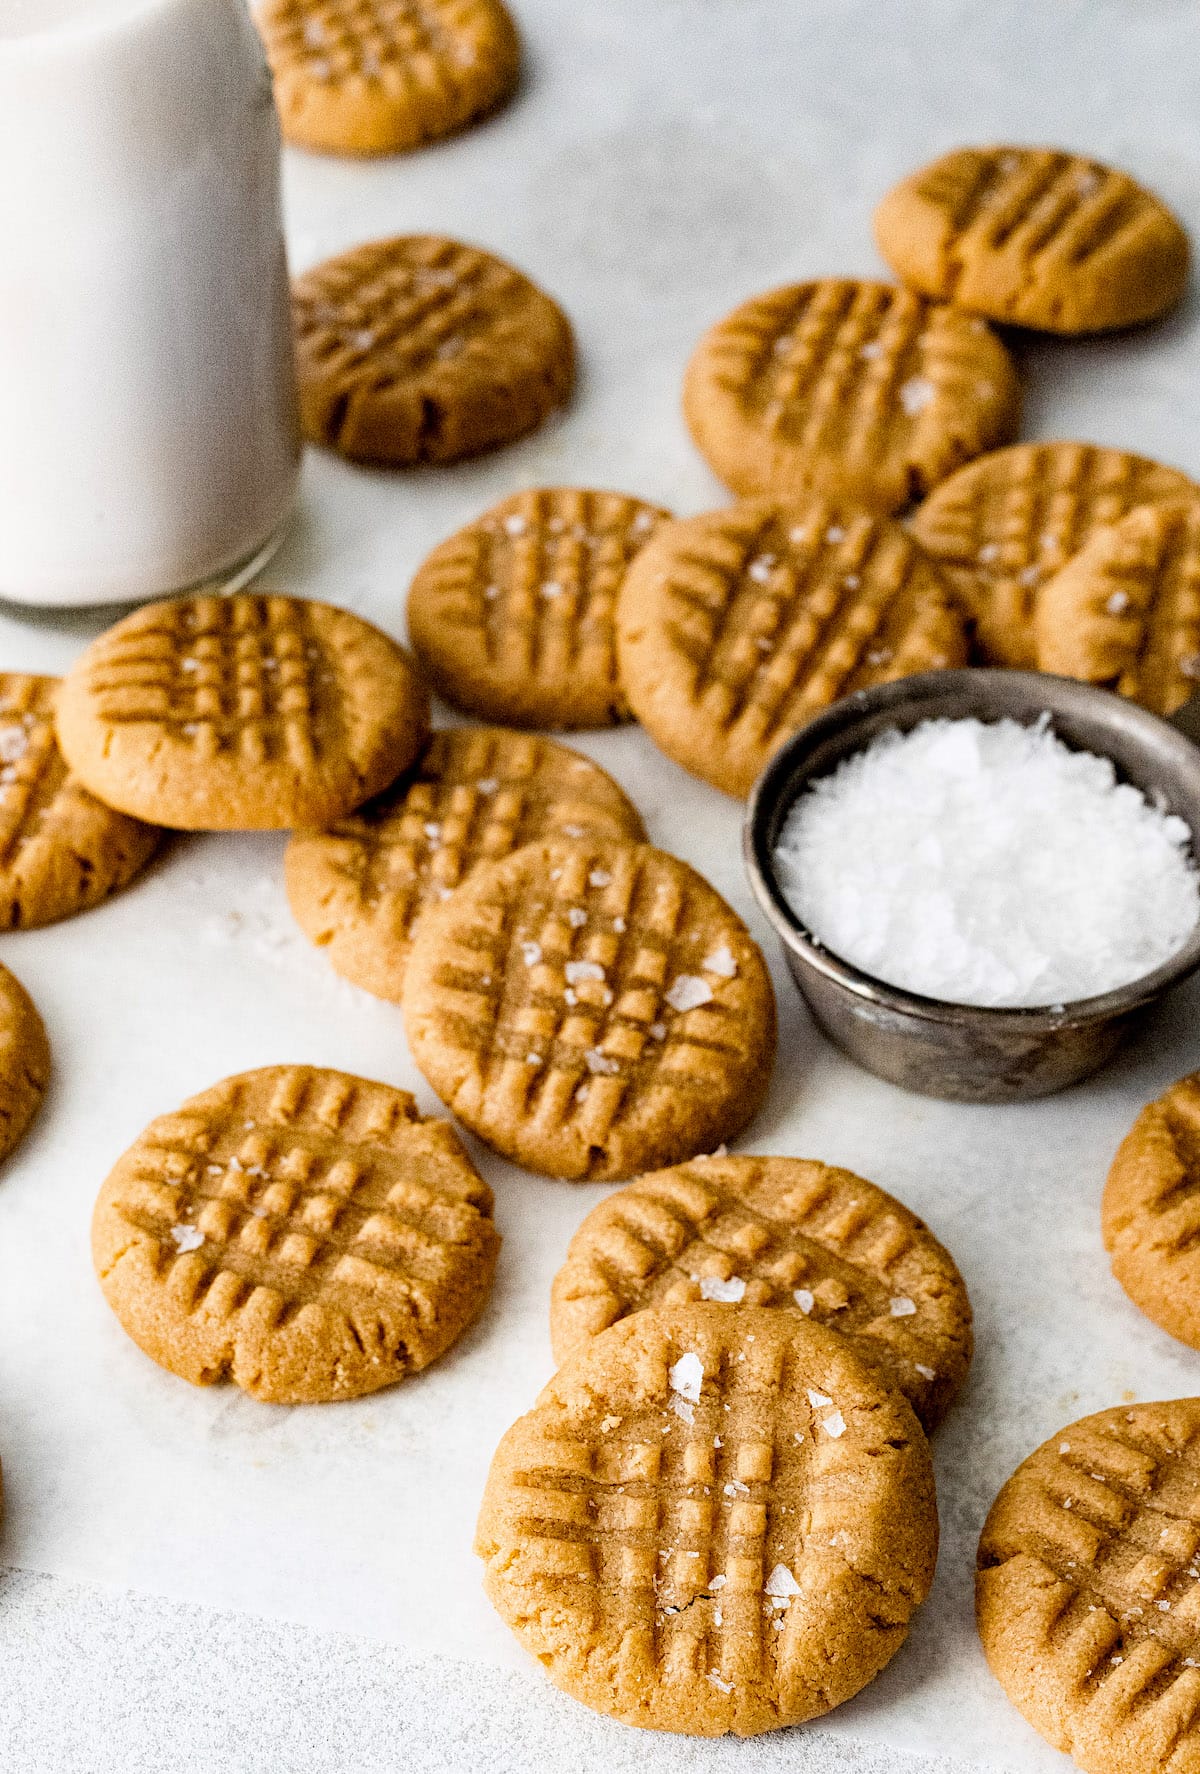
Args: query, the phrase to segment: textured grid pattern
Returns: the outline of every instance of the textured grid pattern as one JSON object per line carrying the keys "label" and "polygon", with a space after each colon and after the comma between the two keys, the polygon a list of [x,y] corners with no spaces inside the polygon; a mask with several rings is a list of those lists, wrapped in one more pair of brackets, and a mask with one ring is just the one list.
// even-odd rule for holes
{"label": "textured grid pattern", "polygon": [[1035,611],[1039,668],[1103,684],[1165,716],[1186,703],[1200,684],[1200,498],[1190,504],[1138,507],[1115,525],[1102,530],[1041,590]]}
{"label": "textured grid pattern", "polygon": [[0,928],[38,926],[86,909],[127,883],[155,852],[161,835],[156,829],[103,806],[70,777],[57,744],[54,721],[58,681],[51,677],[0,673]]}
{"label": "textured grid pattern", "polygon": [[688,368],[687,410],[698,441],[721,476],[738,492],[793,494],[807,485],[860,493],[892,510],[926,491],[967,457],[1010,434],[1016,411],[1016,384],[1011,362],[984,322],[889,284],[830,279],[787,287],[747,302],[706,336]]}
{"label": "textured grid pattern", "polygon": [[615,614],[617,595],[629,564],[668,514],[643,502],[618,494],[572,489],[536,489],[509,498],[439,547],[418,572],[409,598],[409,623],[414,645],[440,690],[452,701],[486,716],[544,725],[607,724],[626,713],[616,665]]}
{"label": "textured grid pattern", "polygon": [[951,1259],[918,1219],[893,1198],[849,1172],[802,1159],[710,1158],[641,1179],[597,1207],[576,1234],[552,1294],[552,1334],[558,1359],[630,1312],[723,1297],[740,1305],[796,1308],[854,1340],[864,1358],[884,1363],[929,1428],[940,1415],[964,1378],[971,1351],[970,1309],[963,1283]]}
{"label": "textured grid pattern", "polygon": [[404,986],[406,1023],[417,1063],[459,1116],[481,1136],[535,1168],[566,1176],[619,1176],[691,1155],[735,1131],[751,1116],[765,1088],[774,1044],[773,997],[761,957],[744,927],[714,891],[685,865],[647,846],[579,843],[533,845],[478,875],[441,907],[427,912],[416,935]]}
{"label": "textured grid pattern", "polygon": [[475,868],[556,832],[569,839],[590,836],[642,839],[640,816],[614,781],[588,759],[540,737],[495,729],[459,728],[437,733],[415,772],[325,833],[297,835],[287,853],[287,882],[292,907],[303,928],[345,975],[386,996],[398,995],[412,928],[426,905],[440,903]]}
{"label": "textured grid pattern", "polygon": [[[904,183],[880,211],[880,236],[886,252],[906,277],[916,270],[921,287],[936,295],[1020,323],[1066,330],[1120,324],[1159,310],[1186,263],[1186,246],[1177,226],[1161,204],[1123,174],[1094,161],[1052,150],[1006,148],[956,151]],[[937,269],[911,263],[917,241],[924,242],[933,232],[941,239]],[[914,241],[913,205],[925,213]],[[1142,289],[1138,271],[1160,290]]]}
{"label": "textured grid pattern", "polygon": [[[492,1599],[570,1691],[633,1722],[693,1730],[762,1729],[824,1710],[875,1672],[896,1647],[922,1588],[906,1538],[925,1540],[927,1495],[907,1464],[905,1423],[837,1338],[769,1312],[732,1315],[701,1306],[631,1319],[561,1371],[534,1410],[508,1433],[493,1465],[477,1535]],[[693,1369],[688,1397],[675,1389],[681,1359]],[[584,1653],[605,1673],[594,1698]],[[829,1668],[827,1634],[839,1634],[838,1668]],[[846,1486],[855,1489],[856,1509],[844,1508]]]}
{"label": "textured grid pattern", "polygon": [[555,304],[514,268],[478,249],[439,237],[412,236],[373,242],[320,264],[296,280],[293,297],[303,419],[308,436],[347,452],[396,461],[444,460],[521,435],[567,395],[574,370],[570,329]]}
{"label": "textured grid pattern", "polygon": [[913,533],[955,586],[977,622],[979,637],[996,663],[1018,666],[1034,662],[1033,610],[1039,587],[1082,548],[1095,528],[1116,522],[1135,506],[1194,497],[1196,488],[1184,474],[1132,454],[1074,443],[1016,445],[961,470],[936,491],[913,517]]}
{"label": "textured grid pattern", "polygon": [[385,1384],[437,1355],[470,1317],[454,1299],[465,1291],[476,1305],[486,1292],[495,1242],[489,1193],[444,1124],[423,1123],[408,1094],[337,1073],[299,1067],[270,1069],[233,1078],[151,1125],[110,1177],[97,1204],[97,1263],[119,1317],[124,1299],[112,1285],[133,1242],[168,1312],[184,1323],[203,1317],[206,1336],[226,1346],[225,1369],[233,1368],[240,1336],[284,1338],[290,1327],[312,1331],[312,1312],[338,1318],[363,1358],[381,1364],[373,1385]]}
{"label": "textured grid pattern", "polygon": [[789,506],[750,502],[674,525],[635,564],[627,580],[620,611],[622,677],[634,711],[660,745],[686,767],[735,793],[746,793],[774,749],[817,712],[859,688],[918,672],[966,663],[963,622],[936,570],[898,525],[836,503],[813,501]]}
{"label": "textured grid pattern", "polygon": [[517,77],[519,50],[515,29],[502,0],[264,0],[254,11],[270,62],[282,124],[288,138],[318,148],[350,153],[383,153],[406,149],[453,132],[501,101]]}
{"label": "textured grid pattern", "polygon": [[[1086,1769],[1189,1769],[1200,1744],[1200,1400],[1107,1411],[1070,1426],[1028,1459],[999,1494],[980,1542],[981,1629],[993,1668],[1010,1692],[1034,1678],[1045,1711],[1058,1711],[1069,1744]],[[1019,1618],[1023,1627],[1019,1667],[1010,1662],[1008,1627]]]}

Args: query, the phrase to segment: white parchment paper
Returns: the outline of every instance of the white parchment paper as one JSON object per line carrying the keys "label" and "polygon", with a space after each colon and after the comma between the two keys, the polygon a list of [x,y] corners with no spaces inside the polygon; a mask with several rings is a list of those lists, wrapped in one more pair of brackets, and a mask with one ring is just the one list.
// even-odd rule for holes
{"label": "white parchment paper", "polygon": [[[516,106],[461,141],[400,161],[362,165],[288,154],[285,184],[295,265],[380,233],[427,229],[454,233],[508,255],[563,300],[579,331],[583,375],[571,412],[524,446],[456,471],[389,476],[310,458],[299,521],[271,576],[283,588],[343,602],[401,633],[406,583],[427,548],[504,492],[547,480],[621,487],[691,512],[722,499],[677,415],[681,368],[699,331],[741,297],[798,274],[880,272],[868,232],[872,200],[913,164],[962,139],[1056,140],[1110,157],[1144,176],[1200,231],[1200,17],[1182,0],[732,0],[521,0],[530,74]],[[0,1179],[0,1441],[7,1494],[0,1563],[390,1641],[406,1648],[525,1670],[526,1660],[484,1602],[469,1539],[492,1446],[549,1375],[547,1288],[572,1230],[602,1191],[531,1178],[479,1152],[505,1241],[494,1299],[479,1326],[428,1375],[359,1404],[287,1410],[257,1405],[230,1388],[203,1393],[154,1368],[122,1334],[93,1281],[87,1244],[91,1204],[106,1170],[151,1117],[230,1071],[284,1060],[322,1062],[397,1082],[437,1107],[409,1061],[398,1012],[342,984],[292,927],[280,879],[280,839],[211,837],[178,842],[134,892],[63,928],[0,938],[0,951],[42,1006],[54,1046],[57,1075],[41,1122]],[[987,1674],[970,1621],[973,1544],[991,1495],[1021,1456],[1074,1416],[1121,1401],[1200,1392],[1200,1361],[1132,1309],[1110,1278],[1099,1240],[1098,1196],[1113,1149],[1139,1104],[1200,1060],[1199,990],[1179,992],[1137,1045],[1092,1084],[1041,1105],[976,1110],[912,1098],[854,1069],[813,1032],[780,966],[781,1049],[771,1097],[743,1149],[809,1155],[857,1168],[925,1216],[958,1257],[977,1309],[979,1354],[968,1392],[937,1440],[944,1545],[937,1585],[905,1651],[870,1690],[823,1725],[844,1740],[945,1755],[964,1768],[1054,1769],[1063,1763],[1026,1728]],[[1200,472],[1199,373],[1195,303],[1161,327],[1117,340],[1020,346],[1028,380],[1026,434],[1079,436],[1142,450]],[[628,730],[580,740],[639,801],[654,840],[698,865],[765,937],[740,873],[739,808],[662,760],[640,732]],[[10,668],[61,670],[100,621],[0,615],[0,663]],[[786,1765],[787,1735],[754,1748],[754,1767]],[[737,1745],[710,1752],[732,1768]]]}

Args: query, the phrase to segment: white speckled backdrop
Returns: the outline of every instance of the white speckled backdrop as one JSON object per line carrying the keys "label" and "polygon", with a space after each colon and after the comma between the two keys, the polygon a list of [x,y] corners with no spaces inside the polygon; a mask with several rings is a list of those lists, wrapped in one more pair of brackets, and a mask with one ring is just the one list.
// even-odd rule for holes
{"label": "white speckled backdrop", "polygon": [[[818,1156],[860,1169],[925,1215],[959,1257],[978,1311],[979,1356],[968,1393],[937,1441],[944,1542],[938,1582],[905,1650],[873,1688],[821,1725],[739,1746],[644,1737],[591,1716],[552,1692],[489,1613],[468,1543],[491,1446],[549,1373],[546,1290],[571,1230],[600,1192],[530,1178],[484,1156],[506,1242],[493,1304],[461,1346],[422,1379],[358,1404],[288,1411],[255,1405],[231,1389],[199,1393],[154,1368],[127,1342],[101,1300],[87,1258],[90,1204],[107,1167],[150,1117],[226,1072],[283,1059],[322,1062],[393,1080],[435,1104],[408,1060],[398,1013],[340,983],[291,927],[273,838],[181,841],[126,898],[59,930],[3,937],[0,949],[44,1009],[58,1065],[45,1114],[0,1181],[0,1441],[8,1497],[0,1551],[0,1761],[32,1771],[453,1769],[646,1770],[1052,1770],[1066,1765],[1025,1727],[988,1676],[970,1624],[972,1546],[991,1494],[1022,1454],[1073,1416],[1122,1400],[1200,1392],[1200,1360],[1141,1319],[1109,1279],[1098,1232],[1098,1194],[1111,1152],[1138,1104],[1200,1059],[1196,990],[1179,993],[1139,1044],[1092,1084],[1054,1102],[1004,1109],[956,1108],[906,1096],[858,1072],[821,1042],[777,971],[783,1034],[774,1090],[746,1148]],[[627,488],[690,513],[722,497],[687,441],[677,407],[682,364],[699,331],[741,297],[797,274],[879,272],[868,225],[873,200],[911,166],[964,139],[1058,141],[1117,161],[1155,186],[1200,235],[1200,14],[1184,0],[517,0],[529,70],[518,102],[483,129],[413,158],[366,166],[288,154],[287,209],[295,265],[389,230],[445,230],[507,254],[563,301],[579,330],[583,375],[571,412],[527,444],[459,471],[386,476],[311,457],[297,527],[271,576],[285,588],[346,603],[399,633],[408,577],[431,544],[509,489],[547,479]],[[1024,346],[1028,436],[1070,435],[1127,446],[1200,471],[1196,303],[1162,326],[1118,340]],[[631,729],[581,742],[635,794],[655,841],[689,858],[747,913],[736,806],[687,778]],[[0,663],[13,668],[60,670],[99,623],[0,615]]]}

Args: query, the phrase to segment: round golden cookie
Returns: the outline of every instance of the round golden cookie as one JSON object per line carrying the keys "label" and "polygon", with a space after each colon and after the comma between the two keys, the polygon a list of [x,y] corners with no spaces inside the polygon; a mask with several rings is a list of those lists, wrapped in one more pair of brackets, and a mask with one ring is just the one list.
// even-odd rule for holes
{"label": "round golden cookie", "polygon": [[348,611],[305,600],[243,592],[233,597],[200,596],[147,605],[116,624],[87,649],[63,681],[57,702],[57,734],[67,765],[87,789],[114,808],[160,825],[187,830],[275,829],[331,823],[386,786],[410,763],[428,733],[428,697],[404,650],[380,630]]}
{"label": "round golden cookie", "polygon": [[1102,1228],[1114,1275],[1134,1303],[1163,1329],[1193,1347],[1200,1348],[1200,1072],[1181,1079],[1142,1110],[1120,1146],[1109,1173],[1103,1199]]}
{"label": "round golden cookie", "polygon": [[915,673],[967,663],[963,617],[937,570],[899,525],[859,507],[813,498],[788,504],[752,500],[664,526],[630,568],[618,604],[618,653],[621,676],[633,712],[662,750],[694,774],[737,797],[747,794],[770,757],[787,738],[825,707],[855,690]]}
{"label": "round golden cookie", "polygon": [[503,501],[436,548],[417,572],[408,598],[408,624],[411,643],[432,683],[446,700],[480,716],[514,725],[562,729],[604,727],[629,717],[616,663],[615,606],[629,564],[669,514],[640,500],[614,493],[557,488],[528,490]]}
{"label": "round golden cookie", "polygon": [[344,977],[380,996],[398,1001],[414,927],[426,907],[439,903],[476,868],[546,836],[645,838],[640,815],[613,779],[588,759],[545,738],[492,728],[463,727],[438,731],[417,766],[381,795],[325,832],[301,832],[291,838],[284,861],[289,905],[302,928]]}
{"label": "round golden cookie", "polygon": [[1034,609],[1041,586],[1083,547],[1096,528],[1116,522],[1135,506],[1196,497],[1197,487],[1185,474],[1134,454],[1081,443],[1060,441],[1017,445],[983,457],[945,481],[912,516],[911,531],[952,585],[972,619],[984,651],[994,664],[1029,668],[1035,663]]}
{"label": "round golden cookie", "polygon": [[41,1105],[50,1076],[51,1054],[45,1028],[36,1006],[17,978],[0,964],[0,1160],[9,1155],[21,1141]]}
{"label": "round golden cookie", "polygon": [[414,935],[401,1000],[413,1059],[434,1089],[469,1128],[497,1151],[537,1172],[570,1179],[616,1180],[692,1157],[739,1133],[759,1107],[769,1083],[776,1033],[774,996],[763,958],[742,922],[708,883],[683,862],[649,846],[606,840],[551,840],[527,846],[503,861],[480,868],[441,905],[428,908]]}
{"label": "round golden cookie", "polygon": [[0,929],[37,928],[88,910],[128,884],[153,856],[163,837],[162,831],[100,803],[70,774],[57,745],[54,717],[58,680],[54,677],[0,672]]}
{"label": "round golden cookie", "polygon": [[579,1226],[551,1289],[551,1337],[558,1362],[630,1313],[708,1300],[739,1307],[790,1308],[847,1337],[859,1356],[904,1393],[927,1431],[938,1424],[965,1379],[973,1352],[972,1315],[965,1285],[951,1257],[918,1218],[893,1197],[846,1170],[794,1157],[709,1157],[640,1178],[602,1201]]}
{"label": "round golden cookie", "polygon": [[574,345],[570,326],[558,305],[512,266],[474,247],[434,236],[408,236],[371,242],[326,261],[294,280],[293,299],[301,421],[306,438],[354,460],[395,465],[450,462],[507,444],[536,428],[569,395],[574,375]]}
{"label": "round golden cookie", "polygon": [[1200,1530],[1196,1501],[1200,1488],[1200,1398],[1107,1409],[1070,1425],[1028,1457],[998,1493],[980,1539],[976,1594],[978,1627],[988,1662],[1008,1697],[1034,1729],[1088,1774],[1184,1774],[1200,1765]]}
{"label": "round golden cookie", "polygon": [[1174,306],[1182,295],[1189,263],[1188,237],[1168,209],[1127,175],[1097,161],[1055,149],[997,146],[954,150],[906,178],[883,199],[873,219],[881,255],[906,283],[928,296],[950,301],[1001,322],[1062,334],[1077,334],[1122,327],[1153,319]]}
{"label": "round golden cookie", "polygon": [[1034,612],[1038,668],[1108,687],[1167,717],[1187,702],[1200,684],[1200,495],[1187,502],[1137,507],[1115,524],[1098,528],[1078,554],[1041,587]]}
{"label": "round golden cookie", "polygon": [[516,87],[521,53],[514,23],[502,0],[261,0],[254,13],[272,71],[276,102],[285,139],[303,147],[350,155],[378,155],[410,150],[458,131],[499,105]]}
{"label": "round golden cookie", "polygon": [[329,1069],[279,1065],[228,1078],[152,1123],[119,1161],[100,1191],[91,1228],[94,1265],[109,1304],[131,1339],[159,1365],[199,1386],[229,1379],[252,1396],[273,1403],[311,1403],[361,1396],[392,1384],[436,1360],[478,1316],[489,1293],[500,1240],[492,1221],[492,1197],[448,1123],[422,1119],[410,1094]]}
{"label": "round golden cookie", "polygon": [[737,494],[791,498],[811,492],[857,500],[891,513],[926,493],[965,461],[1015,436],[1020,412],[1019,380],[1007,351],[983,320],[888,284],[833,278],[783,287],[744,303],[703,337],[687,367],[683,408],[693,438],[718,476]]}
{"label": "round golden cookie", "polygon": [[486,1563],[485,1589],[501,1616],[559,1687],[592,1708],[629,1724],[701,1735],[751,1735],[819,1716],[861,1690],[896,1653],[932,1579],[938,1537],[934,1482],[926,1441],[906,1401],[859,1358],[847,1340],[789,1313],[695,1305],[637,1313],[595,1338],[565,1364],[530,1411],[505,1434],[492,1463],[476,1533],[476,1550]]}

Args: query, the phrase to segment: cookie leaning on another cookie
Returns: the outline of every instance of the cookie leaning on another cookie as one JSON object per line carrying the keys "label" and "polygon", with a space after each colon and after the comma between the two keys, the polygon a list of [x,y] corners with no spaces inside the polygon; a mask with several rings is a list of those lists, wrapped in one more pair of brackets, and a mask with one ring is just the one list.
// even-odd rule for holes
{"label": "cookie leaning on another cookie", "polygon": [[634,1312],[710,1300],[738,1306],[782,1308],[801,1313],[846,1337],[860,1356],[904,1392],[927,1431],[940,1421],[966,1377],[972,1353],[971,1307],[953,1259],[916,1216],[894,1198],[846,1170],[799,1158],[735,1156],[708,1157],[642,1177],[597,1205],[577,1229],[551,1291],[551,1338],[559,1362],[616,1322]]}
{"label": "cookie leaning on another cookie", "polygon": [[858,1358],[846,1340],[791,1313],[701,1305],[637,1313],[595,1338],[558,1372],[532,1410],[506,1433],[494,1457],[475,1534],[487,1593],[501,1615],[558,1686],[591,1708],[633,1725],[703,1735],[751,1735],[819,1716],[861,1690],[897,1652],[932,1579],[937,1541],[934,1483],[926,1441],[906,1401]]}
{"label": "cookie leaning on another cookie", "polygon": [[1015,436],[1020,412],[1020,390],[1013,361],[983,320],[888,284],[827,278],[782,288],[744,303],[705,335],[688,364],[683,409],[694,440],[719,477],[738,495],[795,498],[812,492],[859,501],[883,512],[896,512],[927,492],[968,459]]}
{"label": "cookie leaning on another cookie", "polygon": [[999,1492],[980,1539],[976,1595],[978,1629],[991,1670],[1021,1715],[1054,1747],[1071,1755],[1085,1774],[1182,1774],[1200,1761],[1200,1524],[1195,1515],[1200,1487],[1200,1398],[1108,1409],[1066,1427],[1025,1460]]}
{"label": "cookie leaning on another cookie", "polygon": [[57,734],[66,762],[85,787],[109,805],[142,819],[184,830],[282,829],[333,822],[387,785],[410,763],[428,733],[428,696],[401,646],[351,612],[299,599],[243,593],[230,597],[190,597],[148,605],[119,622],[90,646],[63,680],[57,704]]}
{"label": "cookie leaning on another cookie", "polygon": [[1200,683],[1200,494],[1185,503],[1137,507],[1115,524],[1096,530],[1081,551],[1040,588],[1035,614],[1038,669],[1109,687],[1166,717],[1188,702]]}
{"label": "cookie leaning on another cookie", "polygon": [[1163,1329],[1193,1347],[1200,1348],[1200,1106],[1200,1072],[1181,1079],[1141,1111],[1118,1150],[1110,1170],[1103,1197],[1102,1228],[1114,1275],[1134,1303]]}
{"label": "cookie leaning on another cookie", "polygon": [[160,829],[112,809],[90,795],[68,770],[56,742],[54,715],[59,679],[7,672],[0,675],[0,928],[37,928],[93,908],[133,880],[159,848],[163,835]]}
{"label": "cookie leaning on another cookie", "polygon": [[375,155],[410,150],[459,131],[500,104],[517,85],[520,51],[515,25],[501,0],[261,0],[253,12],[271,67],[276,102],[285,139],[300,146],[342,154]]}
{"label": "cookie leaning on another cookie", "polygon": [[398,1002],[414,928],[424,909],[441,901],[481,864],[496,861],[524,845],[555,833],[567,838],[612,837],[641,841],[645,836],[639,814],[614,780],[588,759],[547,739],[500,729],[464,727],[435,733],[418,766],[378,797],[325,832],[298,832],[287,845],[285,873],[289,903],[299,924],[344,976],[375,994]]}
{"label": "cookie leaning on another cookie", "polygon": [[799,727],[838,698],[861,688],[922,671],[966,664],[967,650],[963,618],[936,568],[897,523],[843,502],[813,498],[787,504],[753,500],[664,526],[632,565],[618,602],[618,653],[621,676],[632,710],[661,749],[694,774],[733,795],[746,796],[772,754]]}
{"label": "cookie leaning on another cookie", "polygon": [[0,965],[0,1160],[8,1156],[24,1137],[43,1100],[51,1069],[50,1048],[42,1018],[26,990],[8,969]]}
{"label": "cookie leaning on another cookie", "polygon": [[670,514],[624,494],[552,487],[527,491],[504,500],[436,548],[415,575],[407,606],[411,643],[435,687],[448,701],[483,717],[514,725],[569,729],[607,726],[629,717],[616,663],[615,614],[617,596],[630,563]]}
{"label": "cookie leaning on another cookie", "polygon": [[536,428],[567,398],[575,375],[572,331],[561,309],[524,275],[490,253],[437,236],[407,236],[367,243],[318,265],[294,280],[293,297],[301,420],[305,436],[354,460],[389,465],[450,462],[507,444]]}
{"label": "cookie leaning on another cookie", "polygon": [[505,1156],[541,1173],[572,1179],[616,1180],[694,1156],[737,1134],[758,1109],[768,1087],[776,1037],[774,996],[763,958],[742,922],[708,883],[681,861],[644,844],[555,839],[532,845],[474,873],[447,901],[426,911],[415,933],[404,981],[402,1005],[412,1057],[433,1088],[472,1131]]}
{"label": "cookie leaning on another cookie", "polygon": [[1188,237],[1168,209],[1127,175],[1096,161],[1055,149],[997,146],[955,150],[909,176],[886,196],[875,213],[876,238],[884,258],[904,281],[927,295],[954,302],[1000,322],[1068,335],[1117,328],[1153,319],[1175,305],[1184,290],[1189,260]]}
{"label": "cookie leaning on another cookie", "polygon": [[308,1403],[360,1396],[396,1382],[436,1360],[481,1312],[490,1288],[500,1241],[492,1221],[492,1197],[448,1123],[422,1119],[410,1094],[328,1069],[279,1066],[241,1074],[212,1087],[151,1124],[118,1163],[100,1191],[91,1228],[94,1262],[105,1296],[126,1332],[158,1364],[199,1386],[228,1378],[257,1399],[278,1403]]}
{"label": "cookie leaning on another cookie", "polygon": [[1034,610],[1040,587],[1083,547],[1096,528],[1116,522],[1135,506],[1195,499],[1198,487],[1182,472],[1125,452],[1074,442],[1025,443],[994,452],[960,470],[932,493],[911,519],[912,533],[950,582],[975,625],[978,638],[992,664],[1031,668],[1035,660]]}

